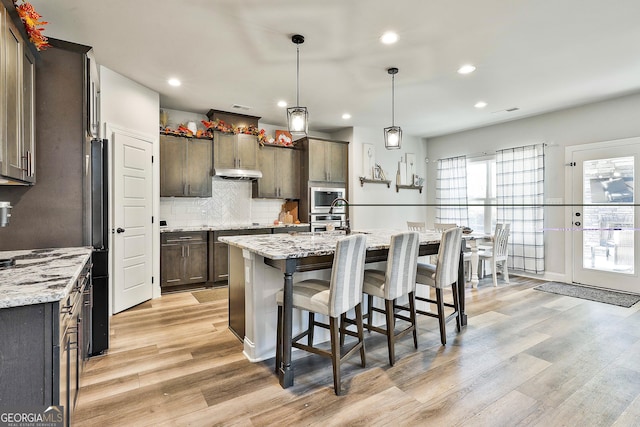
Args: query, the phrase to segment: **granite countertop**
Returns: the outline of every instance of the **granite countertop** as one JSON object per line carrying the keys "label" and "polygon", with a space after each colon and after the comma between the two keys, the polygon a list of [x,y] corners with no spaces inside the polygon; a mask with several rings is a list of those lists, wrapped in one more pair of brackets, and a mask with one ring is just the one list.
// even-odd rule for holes
{"label": "granite countertop", "polygon": [[[221,241],[240,248],[245,249],[267,258],[276,259],[301,258],[315,256],[329,255],[334,253],[337,240],[345,236],[344,231],[333,231],[331,232],[305,232],[289,234],[256,235],[242,236],[231,236],[219,237]],[[408,231],[406,230],[376,229],[370,230],[357,230],[351,233],[356,234],[367,234],[367,250],[385,249],[389,247],[391,235]],[[442,233],[431,231],[420,233],[420,244],[439,243]]]}
{"label": "granite countertop", "polygon": [[215,226],[211,225],[191,226],[160,226],[160,233],[169,232],[181,232],[204,231],[238,230],[260,229],[267,228],[277,228],[300,227],[309,227],[310,223],[290,224],[281,224],[277,225],[271,224],[258,224],[255,223],[251,224],[245,224],[225,225]]}
{"label": "granite countertop", "polygon": [[62,248],[10,251],[0,251],[0,259],[14,258],[16,262],[14,266],[0,269],[0,309],[5,308],[60,301],[68,295],[82,271],[82,268],[91,256],[93,248],[89,247],[76,247],[72,248]]}

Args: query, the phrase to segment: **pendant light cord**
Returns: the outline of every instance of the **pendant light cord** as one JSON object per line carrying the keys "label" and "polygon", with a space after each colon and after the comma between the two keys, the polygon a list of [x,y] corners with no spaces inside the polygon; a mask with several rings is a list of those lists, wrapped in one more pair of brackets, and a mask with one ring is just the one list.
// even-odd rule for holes
{"label": "pendant light cord", "polygon": [[297,85],[296,102],[296,106],[300,106],[299,99],[299,44],[296,45],[297,51],[297,68],[296,75]]}
{"label": "pendant light cord", "polygon": [[395,83],[394,85],[395,78],[395,74],[392,74],[392,127],[394,127],[394,120],[395,100],[394,102],[395,96],[394,91]]}

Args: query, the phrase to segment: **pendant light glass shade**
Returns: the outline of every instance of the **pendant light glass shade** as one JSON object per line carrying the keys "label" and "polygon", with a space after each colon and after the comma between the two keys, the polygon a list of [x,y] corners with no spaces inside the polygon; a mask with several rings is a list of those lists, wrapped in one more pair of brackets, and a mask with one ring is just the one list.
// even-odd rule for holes
{"label": "pendant light glass shade", "polygon": [[296,34],[292,36],[292,42],[296,45],[297,53],[297,57],[296,61],[297,65],[296,78],[296,106],[287,109],[287,120],[289,132],[295,137],[302,137],[307,136],[308,130],[308,111],[306,107],[300,107],[299,98],[299,45],[304,43],[304,36]]}
{"label": "pendant light glass shade", "polygon": [[388,73],[392,75],[392,126],[384,128],[384,140],[386,149],[400,149],[402,140],[402,131],[400,127],[394,125],[394,85],[395,75],[399,72],[398,68],[388,68]]}
{"label": "pendant light glass shade", "polygon": [[399,149],[401,144],[402,138],[402,129],[398,126],[392,126],[384,129],[385,147],[388,149]]}
{"label": "pendant light glass shade", "polygon": [[308,129],[308,110],[304,107],[300,107],[296,106],[287,109],[287,115],[289,132],[293,135],[299,135],[306,136]]}

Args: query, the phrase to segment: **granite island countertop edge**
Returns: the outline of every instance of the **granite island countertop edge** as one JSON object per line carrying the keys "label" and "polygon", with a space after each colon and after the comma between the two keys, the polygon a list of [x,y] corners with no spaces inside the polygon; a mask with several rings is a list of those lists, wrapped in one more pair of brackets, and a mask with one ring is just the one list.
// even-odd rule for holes
{"label": "granite island countertop edge", "polygon": [[[226,236],[220,237],[220,241],[236,247],[250,251],[263,257],[275,260],[330,255],[334,253],[337,240],[345,236],[344,232],[338,231],[329,232],[285,234],[235,236]],[[367,234],[367,251],[389,248],[391,235],[408,231],[404,230],[377,229],[375,230],[357,230],[352,234]],[[426,232],[421,234],[421,244],[439,243],[441,233]]]}

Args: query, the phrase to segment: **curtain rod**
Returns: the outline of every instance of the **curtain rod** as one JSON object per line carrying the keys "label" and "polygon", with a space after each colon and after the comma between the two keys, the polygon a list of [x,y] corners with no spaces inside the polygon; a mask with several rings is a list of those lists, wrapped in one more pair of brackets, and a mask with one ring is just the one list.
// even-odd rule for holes
{"label": "curtain rod", "polygon": [[[539,144],[529,144],[529,145],[514,147],[506,148],[499,150],[494,151],[482,152],[473,153],[469,155],[463,155],[465,158],[470,159],[488,156],[496,154],[499,151],[508,150],[518,148],[523,148],[523,147],[539,145]],[[552,144],[548,143],[540,143],[546,147],[558,146],[560,144],[554,143]],[[442,160],[459,157],[463,156],[453,156],[455,157],[443,158],[437,160]]]}

